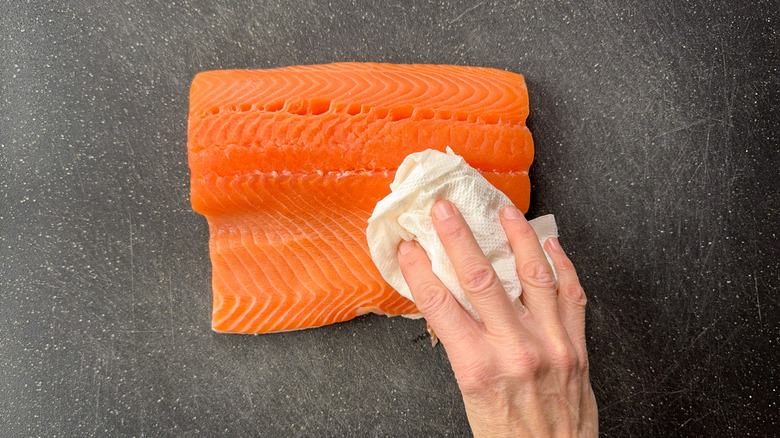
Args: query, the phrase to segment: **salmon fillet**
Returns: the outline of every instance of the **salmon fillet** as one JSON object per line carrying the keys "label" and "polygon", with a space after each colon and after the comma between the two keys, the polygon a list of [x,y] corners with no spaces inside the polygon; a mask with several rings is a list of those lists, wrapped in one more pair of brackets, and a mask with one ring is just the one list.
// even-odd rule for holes
{"label": "salmon fillet", "polygon": [[416,306],[385,283],[370,257],[364,231],[375,204],[389,193],[395,170],[408,154],[428,149],[444,150],[448,145],[526,212],[531,191],[528,173],[533,157],[533,140],[525,124],[528,113],[528,95],[522,75],[486,68],[433,65],[402,65],[359,63],[338,63],[262,70],[223,70],[197,74],[191,86],[188,122],[188,157],[191,174],[191,201],[194,210],[207,218],[210,232],[209,248],[212,265],[213,312],[211,325],[216,332],[263,333],[309,328],[347,320],[368,312],[390,315],[419,316]]}

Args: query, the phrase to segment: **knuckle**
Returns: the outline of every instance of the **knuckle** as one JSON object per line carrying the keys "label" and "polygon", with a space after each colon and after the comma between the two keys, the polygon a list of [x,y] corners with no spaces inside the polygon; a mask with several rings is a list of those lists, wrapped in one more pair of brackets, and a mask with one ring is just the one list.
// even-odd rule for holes
{"label": "knuckle", "polygon": [[426,283],[421,285],[417,288],[418,292],[416,298],[417,304],[421,312],[428,315],[441,313],[446,306],[449,292],[442,286],[435,283]]}
{"label": "knuckle", "polygon": [[534,262],[529,262],[523,265],[520,270],[520,277],[532,287],[541,288],[555,288],[555,278],[551,269],[547,264],[539,261],[532,261]]}
{"label": "knuckle", "polygon": [[562,291],[566,300],[575,306],[581,308],[585,308],[587,304],[587,298],[582,287],[577,284],[569,286]]}
{"label": "knuckle", "polygon": [[569,346],[562,342],[556,342],[548,347],[548,354],[551,366],[555,369],[567,372],[572,372],[579,369],[579,360],[575,351]]}
{"label": "knuckle", "polygon": [[582,287],[583,286],[578,286],[580,295],[579,298],[579,302],[582,307],[586,307],[588,300],[587,295]]}
{"label": "knuckle", "polygon": [[496,274],[490,265],[481,261],[476,261],[468,263],[462,278],[462,284],[463,288],[471,292],[480,293],[485,291],[495,286],[498,280]]}
{"label": "knuckle", "polygon": [[531,377],[535,376],[542,370],[542,358],[538,351],[525,348],[519,347],[509,351],[508,353],[515,372],[518,376],[522,377],[526,376]]}
{"label": "knuckle", "polygon": [[483,395],[486,390],[490,388],[492,379],[495,373],[491,372],[489,366],[481,360],[474,360],[458,368],[456,376],[459,386],[464,396],[476,395],[477,396]]}

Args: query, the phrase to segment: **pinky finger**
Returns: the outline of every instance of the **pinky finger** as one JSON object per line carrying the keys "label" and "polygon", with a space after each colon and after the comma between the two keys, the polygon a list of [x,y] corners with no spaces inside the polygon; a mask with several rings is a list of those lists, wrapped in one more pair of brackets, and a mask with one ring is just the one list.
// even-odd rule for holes
{"label": "pinky finger", "polygon": [[558,276],[558,310],[562,321],[568,335],[578,353],[581,360],[586,360],[587,356],[585,342],[585,311],[587,299],[578,279],[574,266],[562,249],[557,238],[551,238],[544,244],[553,263]]}

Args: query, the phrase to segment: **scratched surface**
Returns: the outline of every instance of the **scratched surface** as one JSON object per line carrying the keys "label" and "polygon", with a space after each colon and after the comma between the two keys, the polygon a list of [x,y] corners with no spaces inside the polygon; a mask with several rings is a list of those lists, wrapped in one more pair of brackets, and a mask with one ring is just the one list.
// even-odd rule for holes
{"label": "scratched surface", "polygon": [[218,68],[257,68],[347,60],[465,64],[506,69],[526,75],[531,95],[531,126],[536,142],[531,216],[553,212],[558,218],[564,247],[570,252],[589,295],[588,339],[603,436],[766,436],[778,431],[778,358],[779,198],[778,2],[691,1],[663,7],[661,2],[376,2],[327,2],[274,1],[217,6],[210,2],[160,1],[128,6],[115,2],[2,2],[0,8],[0,366],[0,436],[467,436],[467,420],[442,347],[430,349],[423,322],[372,316],[320,329],[268,336],[225,336],[209,331],[210,277],[205,220],[189,210],[185,137],[188,87],[195,72]]}

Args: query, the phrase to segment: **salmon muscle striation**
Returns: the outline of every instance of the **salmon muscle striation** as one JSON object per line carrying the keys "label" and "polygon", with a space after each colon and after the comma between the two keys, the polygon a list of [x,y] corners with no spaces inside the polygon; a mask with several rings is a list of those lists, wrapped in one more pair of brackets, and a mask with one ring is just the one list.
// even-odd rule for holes
{"label": "salmon muscle striation", "polygon": [[524,212],[528,208],[530,192],[528,173],[534,154],[532,136],[525,123],[528,113],[528,95],[522,75],[488,68],[436,65],[404,65],[361,63],[340,63],[261,70],[222,70],[199,73],[192,82],[188,120],[188,157],[191,174],[191,200],[193,209],[207,218],[210,232],[209,248],[212,265],[213,314],[211,327],[221,333],[263,333],[309,328],[347,320],[369,312],[388,315],[420,316],[414,304],[396,293],[382,278],[371,260],[365,236],[367,221],[377,202],[389,193],[395,170],[407,155],[427,149],[445,150],[449,146],[509,197]]}

